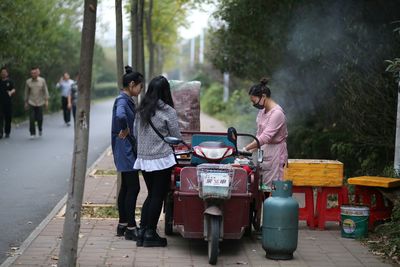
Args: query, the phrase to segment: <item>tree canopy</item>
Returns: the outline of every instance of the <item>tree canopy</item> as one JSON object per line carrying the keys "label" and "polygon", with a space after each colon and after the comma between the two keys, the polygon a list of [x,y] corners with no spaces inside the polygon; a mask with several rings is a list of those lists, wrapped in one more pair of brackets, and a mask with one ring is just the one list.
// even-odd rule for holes
{"label": "tree canopy", "polygon": [[[73,79],[79,68],[82,12],[83,8],[83,2],[79,0],[1,0],[0,5],[0,34],[3,40],[0,44],[0,66],[7,66],[10,76],[16,84],[17,94],[14,101],[14,115],[19,116],[24,115],[23,102],[24,83],[29,76],[31,67],[36,66],[40,67],[41,74],[47,81],[50,92],[50,110],[59,110],[58,90],[54,90],[54,86],[63,72],[68,71]],[[95,78],[111,80],[103,76],[108,75],[103,65],[104,54],[100,46],[96,44],[95,53],[95,70],[104,74],[95,74]]]}
{"label": "tree canopy", "polygon": [[399,19],[400,1],[328,1],[306,0],[301,1],[287,0],[221,0],[219,9],[214,15],[217,22],[212,30],[210,58],[216,67],[222,71],[227,71],[239,78],[256,84],[262,76],[269,76],[271,80],[272,97],[283,106],[289,119],[289,157],[330,158],[342,160],[348,168],[348,173],[381,174],[385,166],[390,166],[393,161],[397,91],[397,85],[390,74],[385,72],[387,59],[398,58],[400,51],[398,35],[393,33],[394,27],[393,22]]}

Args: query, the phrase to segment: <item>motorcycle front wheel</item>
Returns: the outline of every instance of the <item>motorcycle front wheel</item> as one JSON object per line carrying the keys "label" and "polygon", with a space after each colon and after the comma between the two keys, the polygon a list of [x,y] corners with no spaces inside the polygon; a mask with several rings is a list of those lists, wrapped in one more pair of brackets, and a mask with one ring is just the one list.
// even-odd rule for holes
{"label": "motorcycle front wheel", "polygon": [[219,252],[219,244],[220,230],[220,226],[221,220],[219,216],[209,216],[208,233],[208,252],[209,264],[214,265],[217,263],[217,260]]}

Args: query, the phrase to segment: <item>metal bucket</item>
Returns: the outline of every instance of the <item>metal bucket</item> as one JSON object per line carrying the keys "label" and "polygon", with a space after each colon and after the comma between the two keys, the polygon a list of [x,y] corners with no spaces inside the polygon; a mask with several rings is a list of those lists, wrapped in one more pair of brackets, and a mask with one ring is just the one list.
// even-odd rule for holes
{"label": "metal bucket", "polygon": [[341,208],[341,236],[345,238],[353,238],[357,239],[367,237],[368,233],[369,211],[369,206],[362,206],[342,205]]}

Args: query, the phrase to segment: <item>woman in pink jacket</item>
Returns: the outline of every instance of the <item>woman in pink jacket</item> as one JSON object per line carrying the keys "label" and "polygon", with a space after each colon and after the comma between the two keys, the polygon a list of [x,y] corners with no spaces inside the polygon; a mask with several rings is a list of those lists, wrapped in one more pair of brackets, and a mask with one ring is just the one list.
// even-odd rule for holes
{"label": "woman in pink jacket", "polygon": [[[267,85],[269,80],[263,77],[260,82],[261,83],[252,86],[249,91],[250,99],[253,104],[253,106],[259,110],[256,121],[257,125],[257,131],[256,136],[260,142],[261,148],[263,151],[263,163],[261,164],[262,172],[262,186],[263,190],[269,192],[273,180],[283,180],[283,175],[284,167],[287,162],[288,155],[286,141],[288,134],[286,122],[286,117],[284,111],[271,97],[271,92]],[[246,151],[250,151],[256,149],[258,144],[254,141],[242,148]]]}

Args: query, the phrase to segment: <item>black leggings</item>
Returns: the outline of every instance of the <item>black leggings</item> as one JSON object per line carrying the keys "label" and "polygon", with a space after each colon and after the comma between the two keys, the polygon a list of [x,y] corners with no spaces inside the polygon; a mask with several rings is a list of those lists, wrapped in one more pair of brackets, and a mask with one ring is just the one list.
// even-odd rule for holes
{"label": "black leggings", "polygon": [[156,229],[164,200],[169,190],[171,177],[172,168],[162,170],[149,172],[142,171],[147,188],[148,194],[142,208],[141,219],[141,226],[142,228],[146,227],[148,229]]}
{"label": "black leggings", "polygon": [[136,202],[138,194],[140,190],[140,186],[138,174],[138,171],[131,171],[129,172],[121,172],[121,186],[118,197],[119,222],[120,223],[128,223],[128,227],[135,227],[136,225],[135,216]]}

